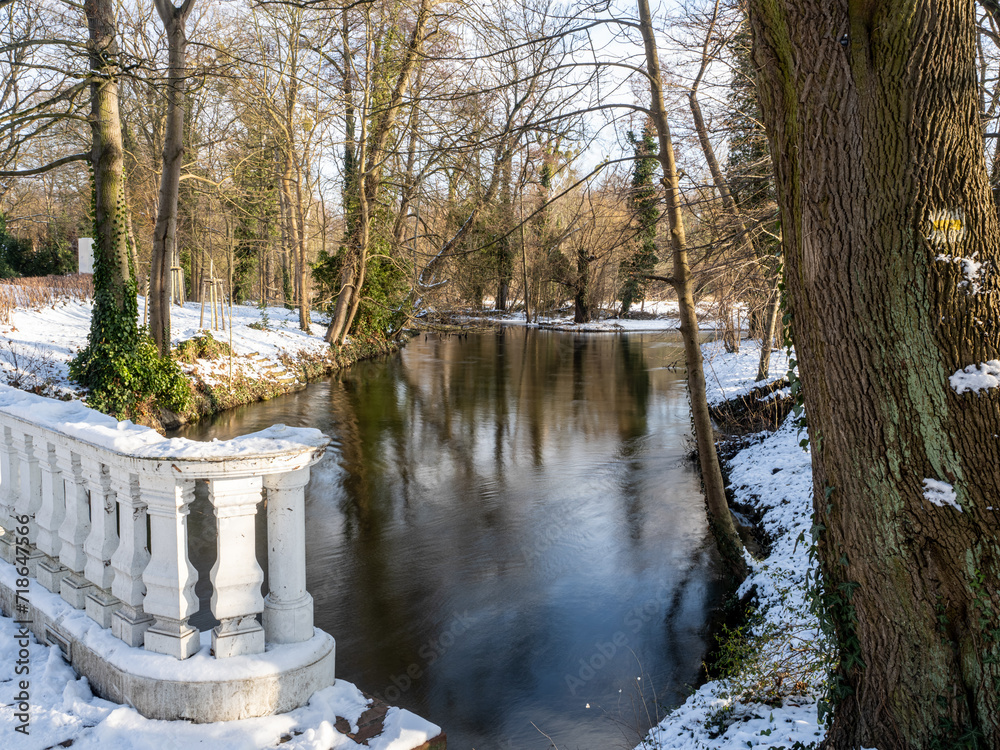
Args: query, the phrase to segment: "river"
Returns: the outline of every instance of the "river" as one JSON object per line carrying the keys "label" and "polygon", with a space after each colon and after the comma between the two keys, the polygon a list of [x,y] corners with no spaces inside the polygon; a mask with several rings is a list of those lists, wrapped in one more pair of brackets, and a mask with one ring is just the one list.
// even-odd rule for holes
{"label": "river", "polygon": [[[397,355],[361,364],[290,395],[231,411],[174,433],[195,439],[228,438],[279,423],[320,428],[334,439],[326,457],[314,467],[307,497],[308,587],[315,600],[315,623],[337,639],[337,676],[443,726],[453,750],[542,750],[554,742],[561,750],[627,748],[696,682],[707,645],[706,622],[721,593],[695,465],[686,458],[692,448],[690,416],[676,333],[580,334],[507,328],[495,334],[419,335]],[[191,511],[192,553],[202,578],[197,590],[207,610],[207,573],[214,559],[211,512],[202,490]],[[211,626],[210,614],[203,610],[197,624]]]}

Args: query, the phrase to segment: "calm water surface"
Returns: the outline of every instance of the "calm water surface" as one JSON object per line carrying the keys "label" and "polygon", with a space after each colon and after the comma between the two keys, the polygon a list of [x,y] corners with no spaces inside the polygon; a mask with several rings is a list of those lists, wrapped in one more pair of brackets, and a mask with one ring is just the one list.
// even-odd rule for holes
{"label": "calm water surface", "polygon": [[[657,711],[682,700],[697,677],[706,646],[705,620],[717,601],[716,571],[697,476],[684,454],[690,449],[689,409],[682,374],[668,369],[682,354],[673,334],[587,335],[506,329],[496,334],[416,337],[396,356],[354,366],[338,376],[291,395],[237,410],[178,432],[193,439],[223,439],[279,423],[320,428],[334,439],[327,456],[314,468],[307,498],[307,559],[317,625],[337,638],[337,675],[443,726],[453,750],[532,750],[550,747],[546,734],[563,750],[632,747]],[[197,565],[205,582],[214,557],[210,516],[202,496],[190,518]],[[205,602],[211,591],[203,582],[198,591]]]}

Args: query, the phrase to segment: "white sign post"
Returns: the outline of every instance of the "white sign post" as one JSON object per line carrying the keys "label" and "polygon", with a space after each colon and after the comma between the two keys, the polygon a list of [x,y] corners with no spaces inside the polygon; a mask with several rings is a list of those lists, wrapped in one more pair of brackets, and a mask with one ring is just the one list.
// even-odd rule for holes
{"label": "white sign post", "polygon": [[78,241],[78,272],[93,274],[93,239],[80,237]]}

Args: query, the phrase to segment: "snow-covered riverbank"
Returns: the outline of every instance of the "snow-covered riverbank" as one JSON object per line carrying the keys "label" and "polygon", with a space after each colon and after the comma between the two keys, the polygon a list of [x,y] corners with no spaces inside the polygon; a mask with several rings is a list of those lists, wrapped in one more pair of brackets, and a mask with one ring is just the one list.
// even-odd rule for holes
{"label": "snow-covered riverbank", "polygon": [[[829,647],[808,604],[807,578],[813,567],[809,557],[812,497],[812,475],[809,450],[800,444],[805,435],[789,416],[777,431],[751,436],[750,444],[729,461],[729,475],[737,503],[755,507],[762,516],[762,527],[771,542],[767,558],[749,561],[753,572],[738,590],[740,597],[756,588],[755,607],[743,636],[731,640],[734,666],[729,677],[706,683],[658,724],[635,750],[734,750],[775,748],[802,749],[815,747],[826,732],[818,720],[818,703],[828,667]],[[705,345],[706,369],[710,401],[715,404],[742,396],[754,387],[759,351],[754,343],[745,341],[739,354],[728,354],[715,345]],[[785,352],[773,352],[769,380],[781,378],[788,363]]]}
{"label": "snow-covered riverbank", "polygon": [[[532,323],[528,324],[524,310],[500,313],[494,310],[489,310],[447,313],[451,317],[458,320],[499,322],[508,325],[518,325],[570,331],[579,333],[640,332],[675,330],[680,329],[679,309],[676,300],[648,301],[642,306],[633,306],[630,318],[602,317],[608,313],[599,311],[594,316],[598,319],[585,323],[575,323],[572,309],[533,315]],[[700,304],[697,308],[699,326],[704,332],[721,329],[721,322],[714,317],[714,305]]]}
{"label": "snow-covered riverbank", "polygon": [[[0,372],[11,385],[55,397],[78,396],[78,388],[69,381],[68,363],[86,344],[90,323],[91,303],[77,300],[65,300],[51,307],[13,310],[9,325],[0,325]],[[298,312],[280,307],[261,308],[236,304],[232,309],[232,326],[227,311],[226,330],[211,332],[215,339],[232,346],[234,375],[277,378],[283,368],[282,357],[294,359],[303,356],[323,356],[331,349],[323,339],[325,326],[313,322],[309,334],[298,328]],[[191,302],[171,308],[172,340],[174,345],[201,334],[201,304]],[[199,360],[184,368],[189,374],[210,381],[219,381],[229,376],[229,357],[213,360]]]}

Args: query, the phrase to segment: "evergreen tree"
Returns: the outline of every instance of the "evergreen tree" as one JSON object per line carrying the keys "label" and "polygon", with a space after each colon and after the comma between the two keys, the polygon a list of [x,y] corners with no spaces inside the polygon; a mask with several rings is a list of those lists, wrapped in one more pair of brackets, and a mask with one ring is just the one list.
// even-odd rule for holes
{"label": "evergreen tree", "polygon": [[651,127],[648,122],[644,127],[640,139],[630,130],[626,136],[634,151],[635,156],[629,201],[636,232],[635,242],[620,266],[621,285],[619,294],[622,304],[620,316],[625,316],[634,302],[643,299],[649,282],[644,276],[652,271],[657,261],[656,244],[657,222],[659,215],[659,199],[653,181],[653,175],[657,167],[657,144]]}

